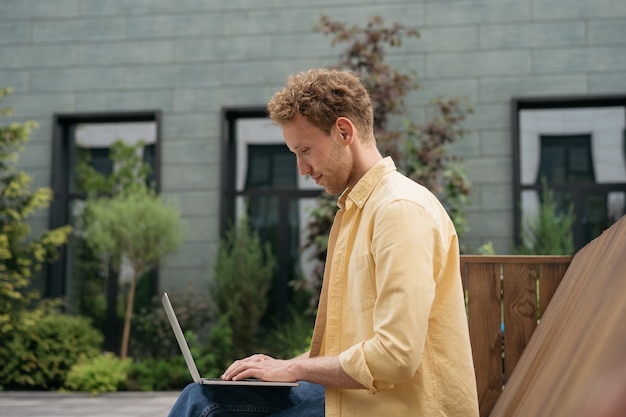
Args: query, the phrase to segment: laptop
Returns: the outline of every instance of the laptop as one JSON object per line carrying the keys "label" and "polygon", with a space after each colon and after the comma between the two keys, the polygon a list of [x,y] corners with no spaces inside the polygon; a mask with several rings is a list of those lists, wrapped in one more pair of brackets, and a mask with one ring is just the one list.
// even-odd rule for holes
{"label": "laptop", "polygon": [[196,383],[210,385],[232,385],[255,386],[291,387],[300,385],[296,382],[284,382],[264,381],[257,379],[248,379],[235,381],[229,380],[223,380],[219,378],[202,378],[200,375],[179,323],[167,293],[164,293],[162,300],[163,305],[168,318],[192,378]]}

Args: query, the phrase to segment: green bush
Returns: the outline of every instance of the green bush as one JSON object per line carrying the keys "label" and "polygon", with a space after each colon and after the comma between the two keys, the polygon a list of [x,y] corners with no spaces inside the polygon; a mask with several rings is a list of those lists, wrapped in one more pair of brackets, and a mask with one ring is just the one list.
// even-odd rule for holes
{"label": "green bush", "polygon": [[[0,126],[0,346],[4,346],[11,337],[13,331],[18,331],[24,321],[33,318],[27,313],[39,299],[39,293],[32,286],[33,276],[47,263],[57,258],[60,246],[64,245],[71,230],[71,226],[65,226],[52,230],[47,230],[38,236],[33,235],[29,218],[38,210],[47,208],[53,196],[52,189],[45,187],[32,189],[33,177],[20,169],[18,161],[26,143],[30,140],[31,130],[36,127],[36,122],[27,121],[22,124],[13,122]],[[0,105],[4,96],[12,93],[12,88],[0,88]],[[11,115],[11,108],[0,108],[0,116]]]}
{"label": "green bush", "polygon": [[[227,317],[221,317],[213,323],[207,343],[198,348],[197,356],[199,359],[199,365],[207,377],[218,377],[235,359],[239,359],[235,351],[235,342],[233,336],[233,329],[231,328]],[[192,346],[192,352],[196,358],[194,351]]]}
{"label": "green bush", "polygon": [[[154,298],[151,307],[140,309],[134,317],[133,326],[134,337],[130,346],[133,359],[128,378],[128,389],[145,391],[164,390],[179,390],[191,382],[191,377],[185,363],[181,352],[161,304],[160,296]],[[235,358],[232,334],[226,315],[216,320],[211,308],[207,294],[189,289],[177,292],[170,292],[169,295],[175,305],[176,314],[199,371],[203,377],[218,377]]]}
{"label": "green bush", "polygon": [[258,231],[254,230],[250,224],[248,218],[244,216],[231,226],[220,242],[214,269],[214,278],[209,284],[209,291],[212,296],[217,316],[228,320],[228,325],[237,336],[234,340],[234,355],[239,358],[250,354],[251,345],[260,322],[266,311],[268,303],[267,295],[273,279],[277,264],[269,242],[261,242]]}
{"label": "green bush", "polygon": [[572,227],[575,221],[575,216],[573,203],[565,204],[566,199],[562,199],[560,205],[554,190],[550,189],[545,178],[542,178],[542,197],[540,206],[537,215],[528,221],[524,230],[522,230],[522,242],[517,249],[516,252],[521,255],[572,255],[574,252],[574,245],[572,231]]}
{"label": "green bush", "polygon": [[91,358],[82,355],[78,362],[74,364],[67,375],[64,388],[74,391],[85,391],[94,395],[105,392],[113,392],[123,387],[125,387],[131,363],[131,359],[120,359],[111,353],[107,353]]}
{"label": "green bush", "polygon": [[[129,375],[128,388],[132,390],[150,391],[167,390],[180,390],[192,381],[191,377],[182,355],[177,345],[177,355],[167,359],[147,358],[133,363]],[[190,331],[185,332],[185,337],[189,346],[197,367],[202,377],[218,377],[233,360],[233,351],[232,334],[229,328],[225,325],[225,321],[221,321],[213,325],[210,337],[206,343],[201,343],[194,333]],[[171,338],[175,338],[172,333]]]}
{"label": "green bush", "polygon": [[[132,331],[133,337],[130,344],[129,353],[135,362],[145,359],[152,358],[170,359],[181,355],[179,348],[161,302],[161,295],[157,295],[144,307],[138,308],[133,316]],[[168,293],[173,303],[179,323],[185,332],[193,332],[198,338],[202,345],[208,342],[213,317],[207,294],[190,288],[180,291]]]}
{"label": "green bush", "polygon": [[[0,385],[5,389],[33,388],[42,389],[57,389],[63,386],[68,372],[81,356],[91,358],[100,354],[100,349],[103,339],[102,334],[91,326],[90,321],[83,317],[53,313],[38,320],[8,335],[0,341]],[[33,312],[25,314],[38,314]]]}
{"label": "green bush", "polygon": [[295,309],[290,309],[288,318],[283,321],[277,321],[274,328],[269,330],[265,338],[265,347],[271,355],[280,358],[289,359],[300,355],[309,349],[312,337],[314,323],[311,317]]}
{"label": "green bush", "polygon": [[192,381],[192,380],[181,353],[178,357],[164,359],[150,358],[135,362],[133,362],[129,370],[129,375],[127,387],[131,390],[148,391],[180,390]]}

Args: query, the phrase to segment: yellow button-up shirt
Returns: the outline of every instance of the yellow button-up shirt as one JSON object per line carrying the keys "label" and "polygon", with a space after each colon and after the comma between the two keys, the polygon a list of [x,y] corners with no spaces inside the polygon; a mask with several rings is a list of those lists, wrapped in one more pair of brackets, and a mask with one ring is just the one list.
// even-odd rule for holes
{"label": "yellow button-up shirt", "polygon": [[331,229],[325,273],[310,355],[338,355],[344,371],[368,389],[346,389],[326,388],[326,416],[353,416],[358,417],[447,416],[478,417],[477,392],[460,275],[458,242],[454,226],[439,201],[425,188],[397,172],[391,158],[385,158],[369,170],[353,188],[343,193],[338,200],[339,211]]}

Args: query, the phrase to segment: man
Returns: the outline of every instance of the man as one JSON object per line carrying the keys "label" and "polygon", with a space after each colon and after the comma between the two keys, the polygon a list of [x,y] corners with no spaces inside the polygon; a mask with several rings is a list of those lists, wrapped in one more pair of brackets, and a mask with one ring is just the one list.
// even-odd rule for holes
{"label": "man", "polygon": [[[338,199],[339,209],[331,229],[321,297],[310,352],[290,360],[277,360],[265,355],[256,355],[234,362],[223,374],[222,379],[233,380],[256,378],[269,381],[307,381],[290,393],[275,394],[271,401],[281,409],[267,414],[282,416],[324,415],[331,416],[448,416],[473,417],[478,415],[476,388],[460,275],[458,241],[453,225],[444,208],[429,191],[396,171],[393,161],[379,154],[374,136],[372,104],[367,92],[355,75],[345,71],[317,69],[292,76],[285,87],[273,96],[268,105],[270,118],[281,127],[286,144],[296,156],[300,175],[308,175]],[[210,388],[187,387],[170,415],[185,415],[192,407],[204,412],[220,403]],[[252,407],[254,400],[245,388],[239,387],[240,402]]]}

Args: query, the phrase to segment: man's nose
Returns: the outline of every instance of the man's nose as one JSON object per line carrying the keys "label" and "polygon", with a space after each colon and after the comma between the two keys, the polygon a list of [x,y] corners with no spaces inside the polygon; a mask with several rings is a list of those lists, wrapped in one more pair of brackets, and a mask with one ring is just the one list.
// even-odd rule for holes
{"label": "man's nose", "polygon": [[311,170],[311,169],[310,165],[305,163],[299,159],[298,160],[298,167],[299,175],[304,176],[310,174]]}

